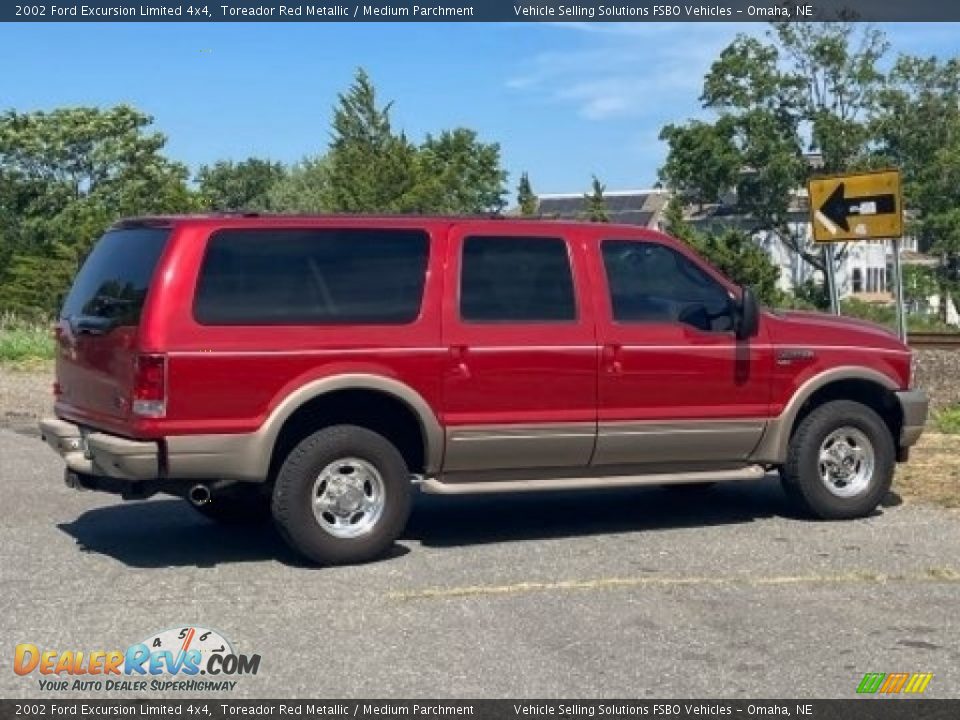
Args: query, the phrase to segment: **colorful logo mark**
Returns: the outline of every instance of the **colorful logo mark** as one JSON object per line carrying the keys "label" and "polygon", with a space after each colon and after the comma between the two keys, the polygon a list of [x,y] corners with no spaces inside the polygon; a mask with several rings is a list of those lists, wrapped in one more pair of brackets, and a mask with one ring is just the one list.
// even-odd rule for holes
{"label": "colorful logo mark", "polygon": [[870,673],[866,673],[855,691],[859,694],[919,694],[925,691],[933,677],[933,673]]}
{"label": "colorful logo mark", "polygon": [[32,643],[20,643],[15,647],[14,670],[17,675],[27,675],[37,671],[42,675],[150,675],[256,675],[259,668],[260,656],[237,654],[229,641],[216,631],[200,627],[188,626],[155,633],[141,642],[122,648],[99,650],[44,650]]}

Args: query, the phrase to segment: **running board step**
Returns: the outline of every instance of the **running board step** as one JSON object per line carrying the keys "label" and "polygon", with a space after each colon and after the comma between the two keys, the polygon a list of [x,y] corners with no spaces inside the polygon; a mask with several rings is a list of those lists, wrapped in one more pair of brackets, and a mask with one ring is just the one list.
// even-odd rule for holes
{"label": "running board step", "polygon": [[531,480],[501,480],[481,482],[466,482],[446,483],[436,478],[425,478],[418,484],[422,491],[427,493],[448,495],[490,493],[613,488],[674,484],[707,483],[762,479],[767,471],[761,466],[755,465],[743,469],[718,471],[589,477],[546,478]]}

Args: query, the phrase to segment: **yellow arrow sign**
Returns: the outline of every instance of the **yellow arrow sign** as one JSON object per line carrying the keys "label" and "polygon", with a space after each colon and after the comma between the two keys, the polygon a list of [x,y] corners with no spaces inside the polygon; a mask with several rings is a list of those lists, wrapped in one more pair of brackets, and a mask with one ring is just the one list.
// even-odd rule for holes
{"label": "yellow arrow sign", "polygon": [[887,170],[876,172],[833,176],[811,179],[808,188],[813,234],[815,242],[830,242],[898,238],[903,235],[902,204],[899,170]]}

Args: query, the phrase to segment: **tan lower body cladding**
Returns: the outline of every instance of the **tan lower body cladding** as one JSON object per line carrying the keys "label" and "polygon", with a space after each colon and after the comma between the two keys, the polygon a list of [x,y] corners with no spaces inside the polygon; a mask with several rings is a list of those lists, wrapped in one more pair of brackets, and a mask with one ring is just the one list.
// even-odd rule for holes
{"label": "tan lower body cladding", "polygon": [[643,466],[686,465],[700,463],[746,462],[762,436],[767,423],[761,419],[655,422],[579,423],[466,426],[448,428],[443,473],[452,473],[534,468],[579,468],[613,466]]}

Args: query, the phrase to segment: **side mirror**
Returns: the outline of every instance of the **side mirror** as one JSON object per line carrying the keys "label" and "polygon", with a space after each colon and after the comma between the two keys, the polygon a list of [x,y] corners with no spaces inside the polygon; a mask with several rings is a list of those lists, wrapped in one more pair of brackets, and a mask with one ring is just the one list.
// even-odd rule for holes
{"label": "side mirror", "polygon": [[759,326],[759,307],[754,293],[752,289],[746,286],[742,288],[741,297],[737,308],[738,309],[735,328],[736,339],[743,340],[754,336],[757,334]]}

